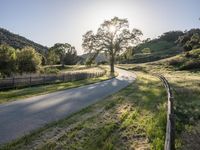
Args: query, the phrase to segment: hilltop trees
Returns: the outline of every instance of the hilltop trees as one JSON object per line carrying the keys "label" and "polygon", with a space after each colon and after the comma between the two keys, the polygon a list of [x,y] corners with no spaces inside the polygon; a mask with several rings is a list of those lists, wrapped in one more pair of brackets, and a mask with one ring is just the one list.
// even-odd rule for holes
{"label": "hilltop trees", "polygon": [[29,46],[34,48],[35,50],[43,55],[44,55],[48,48],[32,41],[26,38],[19,35],[13,33],[7,30],[0,27],[0,45],[2,44],[6,44],[14,48],[15,49],[21,49],[25,47],[25,46]]}
{"label": "hilltop trees", "polygon": [[200,48],[200,29],[192,29],[190,30],[185,32],[184,35],[180,36],[178,40],[177,41],[182,47],[183,45],[183,47],[185,51],[189,51],[193,49]]}
{"label": "hilltop trees", "polygon": [[142,34],[143,33],[141,31],[137,29],[133,29],[131,32],[129,29],[128,19],[121,19],[117,17],[112,18],[114,19],[104,21],[100,26],[98,29],[96,34],[92,31],[90,31],[86,32],[83,36],[83,41],[82,46],[86,53],[87,52],[92,53],[96,53],[105,52],[105,54],[109,56],[110,65],[110,69],[111,73],[114,73],[114,65],[116,57],[121,51],[124,51],[131,46],[137,43],[141,39],[139,38]]}

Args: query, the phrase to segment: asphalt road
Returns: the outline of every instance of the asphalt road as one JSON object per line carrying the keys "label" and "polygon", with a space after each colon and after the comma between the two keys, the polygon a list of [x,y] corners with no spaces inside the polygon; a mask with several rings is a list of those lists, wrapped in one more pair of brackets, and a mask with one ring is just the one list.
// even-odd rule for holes
{"label": "asphalt road", "polygon": [[119,73],[118,77],[105,81],[77,88],[70,89],[47,94],[24,99],[0,105],[0,144],[5,143],[29,133],[31,131],[38,128],[43,126],[48,123],[54,121],[61,119],[75,112],[76,112],[89,105],[103,99],[108,96],[116,92],[125,87],[135,80],[135,74],[121,69],[115,69]]}

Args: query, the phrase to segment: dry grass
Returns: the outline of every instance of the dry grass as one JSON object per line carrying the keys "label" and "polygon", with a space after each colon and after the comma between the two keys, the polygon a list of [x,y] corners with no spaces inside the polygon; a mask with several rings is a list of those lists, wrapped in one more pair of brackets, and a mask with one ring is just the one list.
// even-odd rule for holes
{"label": "dry grass", "polygon": [[[199,150],[200,136],[199,138],[200,128],[199,129],[200,121],[200,71],[194,71],[196,72],[188,71],[176,71],[174,70],[166,64],[164,65],[164,61],[160,65],[160,61],[158,62],[148,64],[130,65],[120,65],[120,67],[125,67],[126,69],[133,70],[140,70],[144,72],[148,72],[159,73],[163,74],[168,80],[172,86],[175,99],[175,106],[176,128],[176,148],[179,149],[196,149],[197,146]],[[193,143],[188,141],[192,141],[188,139],[192,139]]]}
{"label": "dry grass", "polygon": [[39,95],[45,94],[57,91],[64,90],[77,87],[94,83],[102,81],[107,80],[113,77],[109,75],[108,69],[109,68],[105,67],[102,69],[98,67],[99,68],[92,68],[88,70],[86,70],[84,69],[83,71],[104,71],[106,70],[106,74],[104,76],[96,78],[92,78],[83,80],[74,81],[61,83],[57,83],[45,85],[41,85],[25,88],[17,89],[13,89],[5,91],[0,91],[0,104],[2,103],[9,102],[17,100],[34,96]]}

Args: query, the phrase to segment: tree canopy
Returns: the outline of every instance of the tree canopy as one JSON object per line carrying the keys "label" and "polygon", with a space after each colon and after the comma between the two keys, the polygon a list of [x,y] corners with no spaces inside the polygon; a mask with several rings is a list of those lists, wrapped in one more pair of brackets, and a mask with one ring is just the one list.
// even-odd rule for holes
{"label": "tree canopy", "polygon": [[129,48],[140,41],[140,37],[143,33],[141,31],[137,29],[133,29],[131,32],[129,29],[129,24],[127,19],[121,19],[117,17],[112,18],[114,19],[109,20],[105,20],[100,26],[97,31],[97,34],[92,31],[90,31],[86,32],[83,36],[83,41],[82,46],[86,53],[87,52],[92,53],[96,53],[105,52],[105,54],[109,56],[110,61],[111,73],[115,72],[114,71],[114,64],[116,55],[123,51],[127,50]]}
{"label": "tree canopy", "polygon": [[27,73],[31,72],[35,72],[40,69],[39,68],[42,62],[42,58],[40,53],[39,55],[38,51],[37,53],[34,48],[30,47],[26,46],[28,47],[25,47],[20,51],[17,52],[17,61],[18,69],[20,73],[26,72]]}
{"label": "tree canopy", "polygon": [[8,45],[3,44],[1,45],[0,46],[0,76],[3,77],[10,76],[16,73],[26,73],[35,72],[39,70],[42,60],[42,55],[36,51],[35,50],[34,48],[30,47],[27,46],[20,50],[19,49],[15,49],[12,47]]}
{"label": "tree canopy", "polygon": [[61,65],[62,63],[62,66],[67,65],[71,65],[76,63],[78,58],[77,57],[77,53],[75,47],[70,45],[71,44],[65,43],[57,43],[49,49],[47,59],[49,62],[49,64],[56,64],[58,61]]}
{"label": "tree canopy", "polygon": [[0,75],[3,76],[8,76],[12,74],[16,69],[15,65],[16,61],[16,53],[15,49],[7,45],[2,44],[1,46],[0,44]]}
{"label": "tree canopy", "polygon": [[200,48],[200,29],[192,29],[190,30],[185,32],[184,35],[180,36],[178,40],[177,41],[182,47],[183,45],[183,47],[185,51],[189,51],[193,49]]}

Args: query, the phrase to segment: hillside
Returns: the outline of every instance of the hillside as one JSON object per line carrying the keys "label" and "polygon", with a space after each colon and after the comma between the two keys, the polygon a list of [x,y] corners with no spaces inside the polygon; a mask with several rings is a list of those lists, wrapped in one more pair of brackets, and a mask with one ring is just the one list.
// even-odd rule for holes
{"label": "hillside", "polygon": [[180,54],[176,56],[169,58],[158,61],[151,63],[149,64],[161,65],[169,67],[172,67],[177,70],[200,70],[200,49],[195,49],[193,50],[192,50],[186,53]]}
{"label": "hillside", "polygon": [[[140,44],[133,48],[131,53],[133,56],[129,59],[128,63],[142,63],[154,61],[170,57],[174,56],[182,52],[182,48],[176,44],[176,40],[178,40],[179,36],[183,35],[183,32],[179,31],[171,31],[165,33],[159,37],[155,39],[151,40],[148,39],[144,41]],[[128,61],[124,60],[123,59],[122,63],[126,63]],[[125,55],[127,55],[126,52]]]}
{"label": "hillside", "polygon": [[[95,63],[106,62],[108,62],[108,58],[106,57],[104,53],[102,53],[98,54],[98,55],[95,59]],[[80,56],[80,57],[84,59],[85,60],[91,56],[92,55],[94,54],[87,53]]]}
{"label": "hillside", "polygon": [[13,47],[14,48],[18,48],[20,49],[24,47],[25,46],[30,46],[37,50],[39,52],[43,54],[48,48],[41,45],[32,41],[27,39],[27,38],[21,36],[10,32],[11,31],[5,30],[7,29],[0,28],[0,44],[7,44]]}

